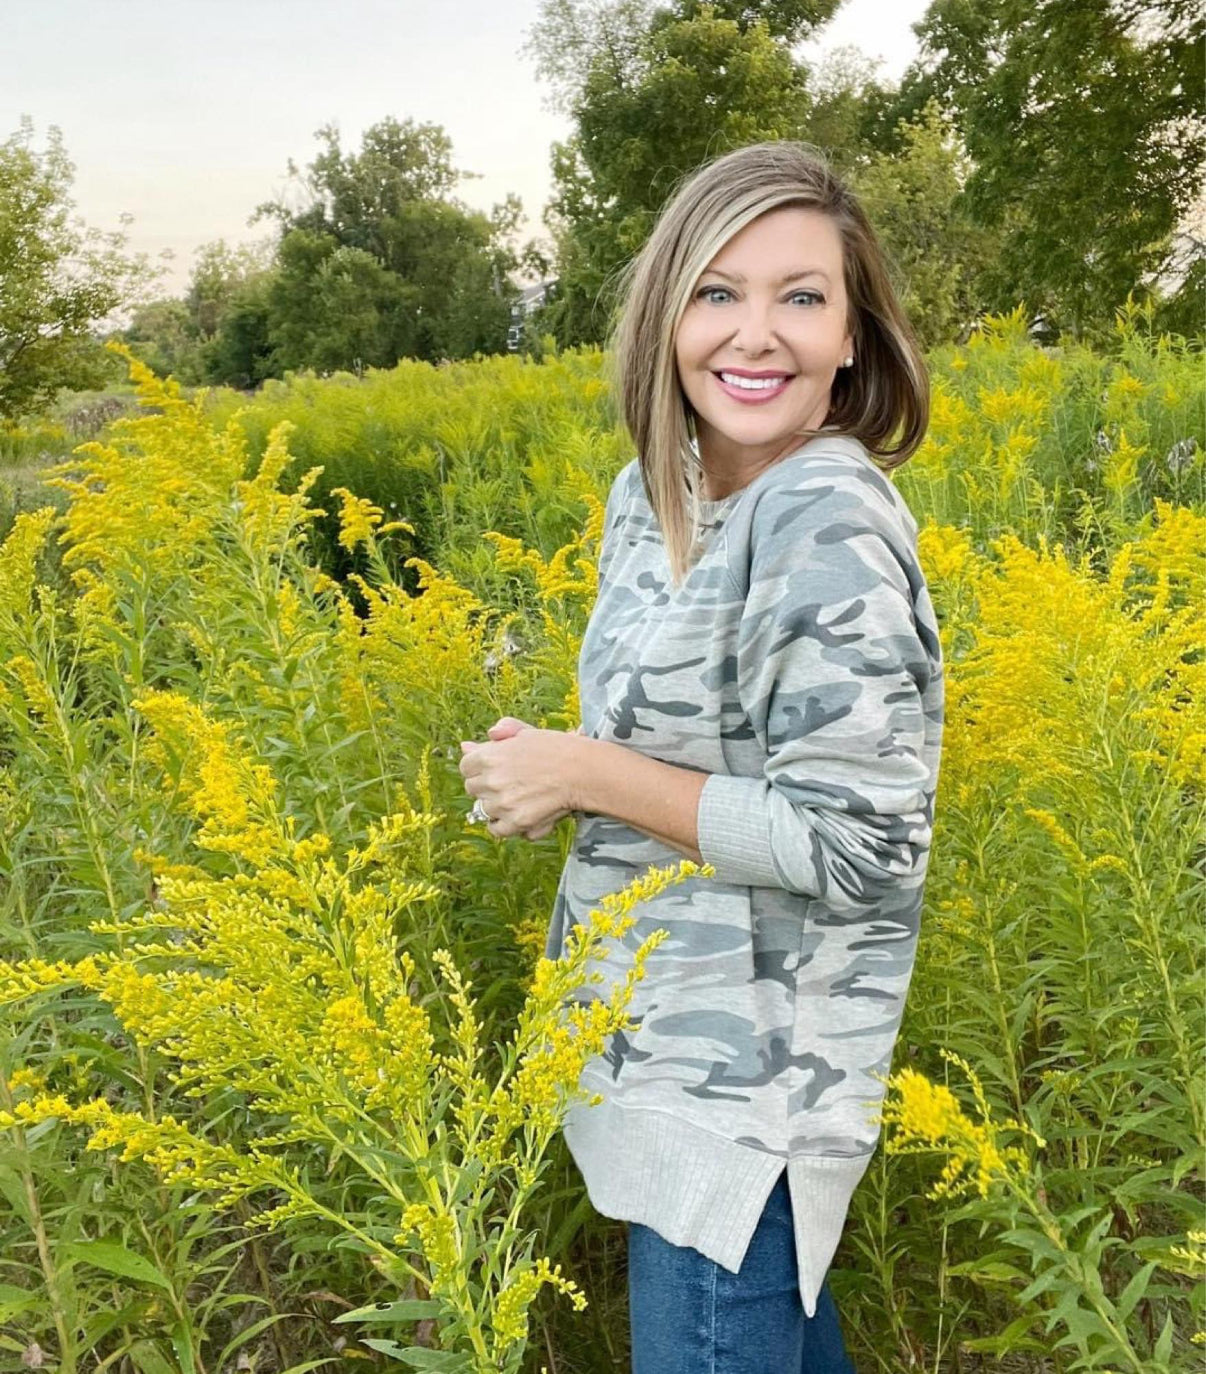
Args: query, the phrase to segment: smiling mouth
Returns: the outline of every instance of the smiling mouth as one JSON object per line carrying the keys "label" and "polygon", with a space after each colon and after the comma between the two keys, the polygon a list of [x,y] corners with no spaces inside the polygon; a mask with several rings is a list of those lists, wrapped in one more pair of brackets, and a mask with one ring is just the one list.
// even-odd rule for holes
{"label": "smiling mouth", "polygon": [[793,378],[793,374],[774,377],[726,380],[726,376],[732,378],[735,374],[723,374],[719,371],[712,374],[726,394],[734,399],[747,403],[772,399],[782,393]]}

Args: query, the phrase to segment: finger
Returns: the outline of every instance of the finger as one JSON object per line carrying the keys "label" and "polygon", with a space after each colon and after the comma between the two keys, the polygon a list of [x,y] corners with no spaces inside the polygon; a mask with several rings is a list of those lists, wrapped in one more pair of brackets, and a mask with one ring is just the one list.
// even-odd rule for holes
{"label": "finger", "polygon": [[494,738],[501,736],[508,737],[523,730],[535,728],[528,723],[514,717],[506,716],[501,718],[487,730],[487,734]]}

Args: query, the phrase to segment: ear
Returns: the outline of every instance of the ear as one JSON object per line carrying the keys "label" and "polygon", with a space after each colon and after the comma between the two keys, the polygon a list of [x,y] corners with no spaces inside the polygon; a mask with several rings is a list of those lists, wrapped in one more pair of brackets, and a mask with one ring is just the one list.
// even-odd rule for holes
{"label": "ear", "polygon": [[[845,358],[855,356],[855,328],[857,321],[853,312],[848,308],[846,321],[847,329],[843,339],[841,357],[840,361],[844,362]],[[859,360],[855,357],[856,366]]]}

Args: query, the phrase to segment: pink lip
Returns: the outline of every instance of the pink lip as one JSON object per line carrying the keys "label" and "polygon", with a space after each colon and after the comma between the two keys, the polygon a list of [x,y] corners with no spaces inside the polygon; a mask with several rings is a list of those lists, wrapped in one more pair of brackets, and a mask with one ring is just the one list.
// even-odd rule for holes
{"label": "pink lip", "polygon": [[772,389],[754,391],[740,388],[727,384],[717,373],[713,373],[714,378],[725,394],[741,403],[748,405],[758,405],[767,404],[785,392],[790,383],[791,377],[785,377],[782,385]]}

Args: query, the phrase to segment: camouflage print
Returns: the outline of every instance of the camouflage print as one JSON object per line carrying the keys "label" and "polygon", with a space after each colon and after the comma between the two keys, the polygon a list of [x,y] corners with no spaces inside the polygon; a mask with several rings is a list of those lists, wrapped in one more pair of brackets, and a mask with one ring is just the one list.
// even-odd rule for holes
{"label": "camouflage print", "polygon": [[[737,1272],[767,1198],[786,1165],[793,1202],[801,1297],[809,1317],[839,1241],[851,1198],[878,1142],[883,1087],[872,1074],[888,1074],[915,956],[931,834],[943,719],[943,665],[935,615],[916,554],[916,522],[894,486],[853,438],[825,433],[720,501],[703,503],[702,553],[676,592],[636,458],[618,474],[608,497],[597,595],[577,666],[585,731],[669,763],[708,773],[698,812],[699,850],[717,875],[690,879],[639,905],[637,924],[595,964],[605,981],[582,988],[582,999],[606,995],[650,931],[664,927],[671,935],[650,957],[631,1004],[634,1031],[613,1035],[604,1053],[585,1067],[581,1086],[606,1100],[572,1107],[564,1131],[595,1208],[605,1215],[641,1223]],[[560,878],[545,950],[560,958],[566,934],[600,899],[652,865],[675,864],[683,854],[610,816],[578,813],[574,845]]]}

